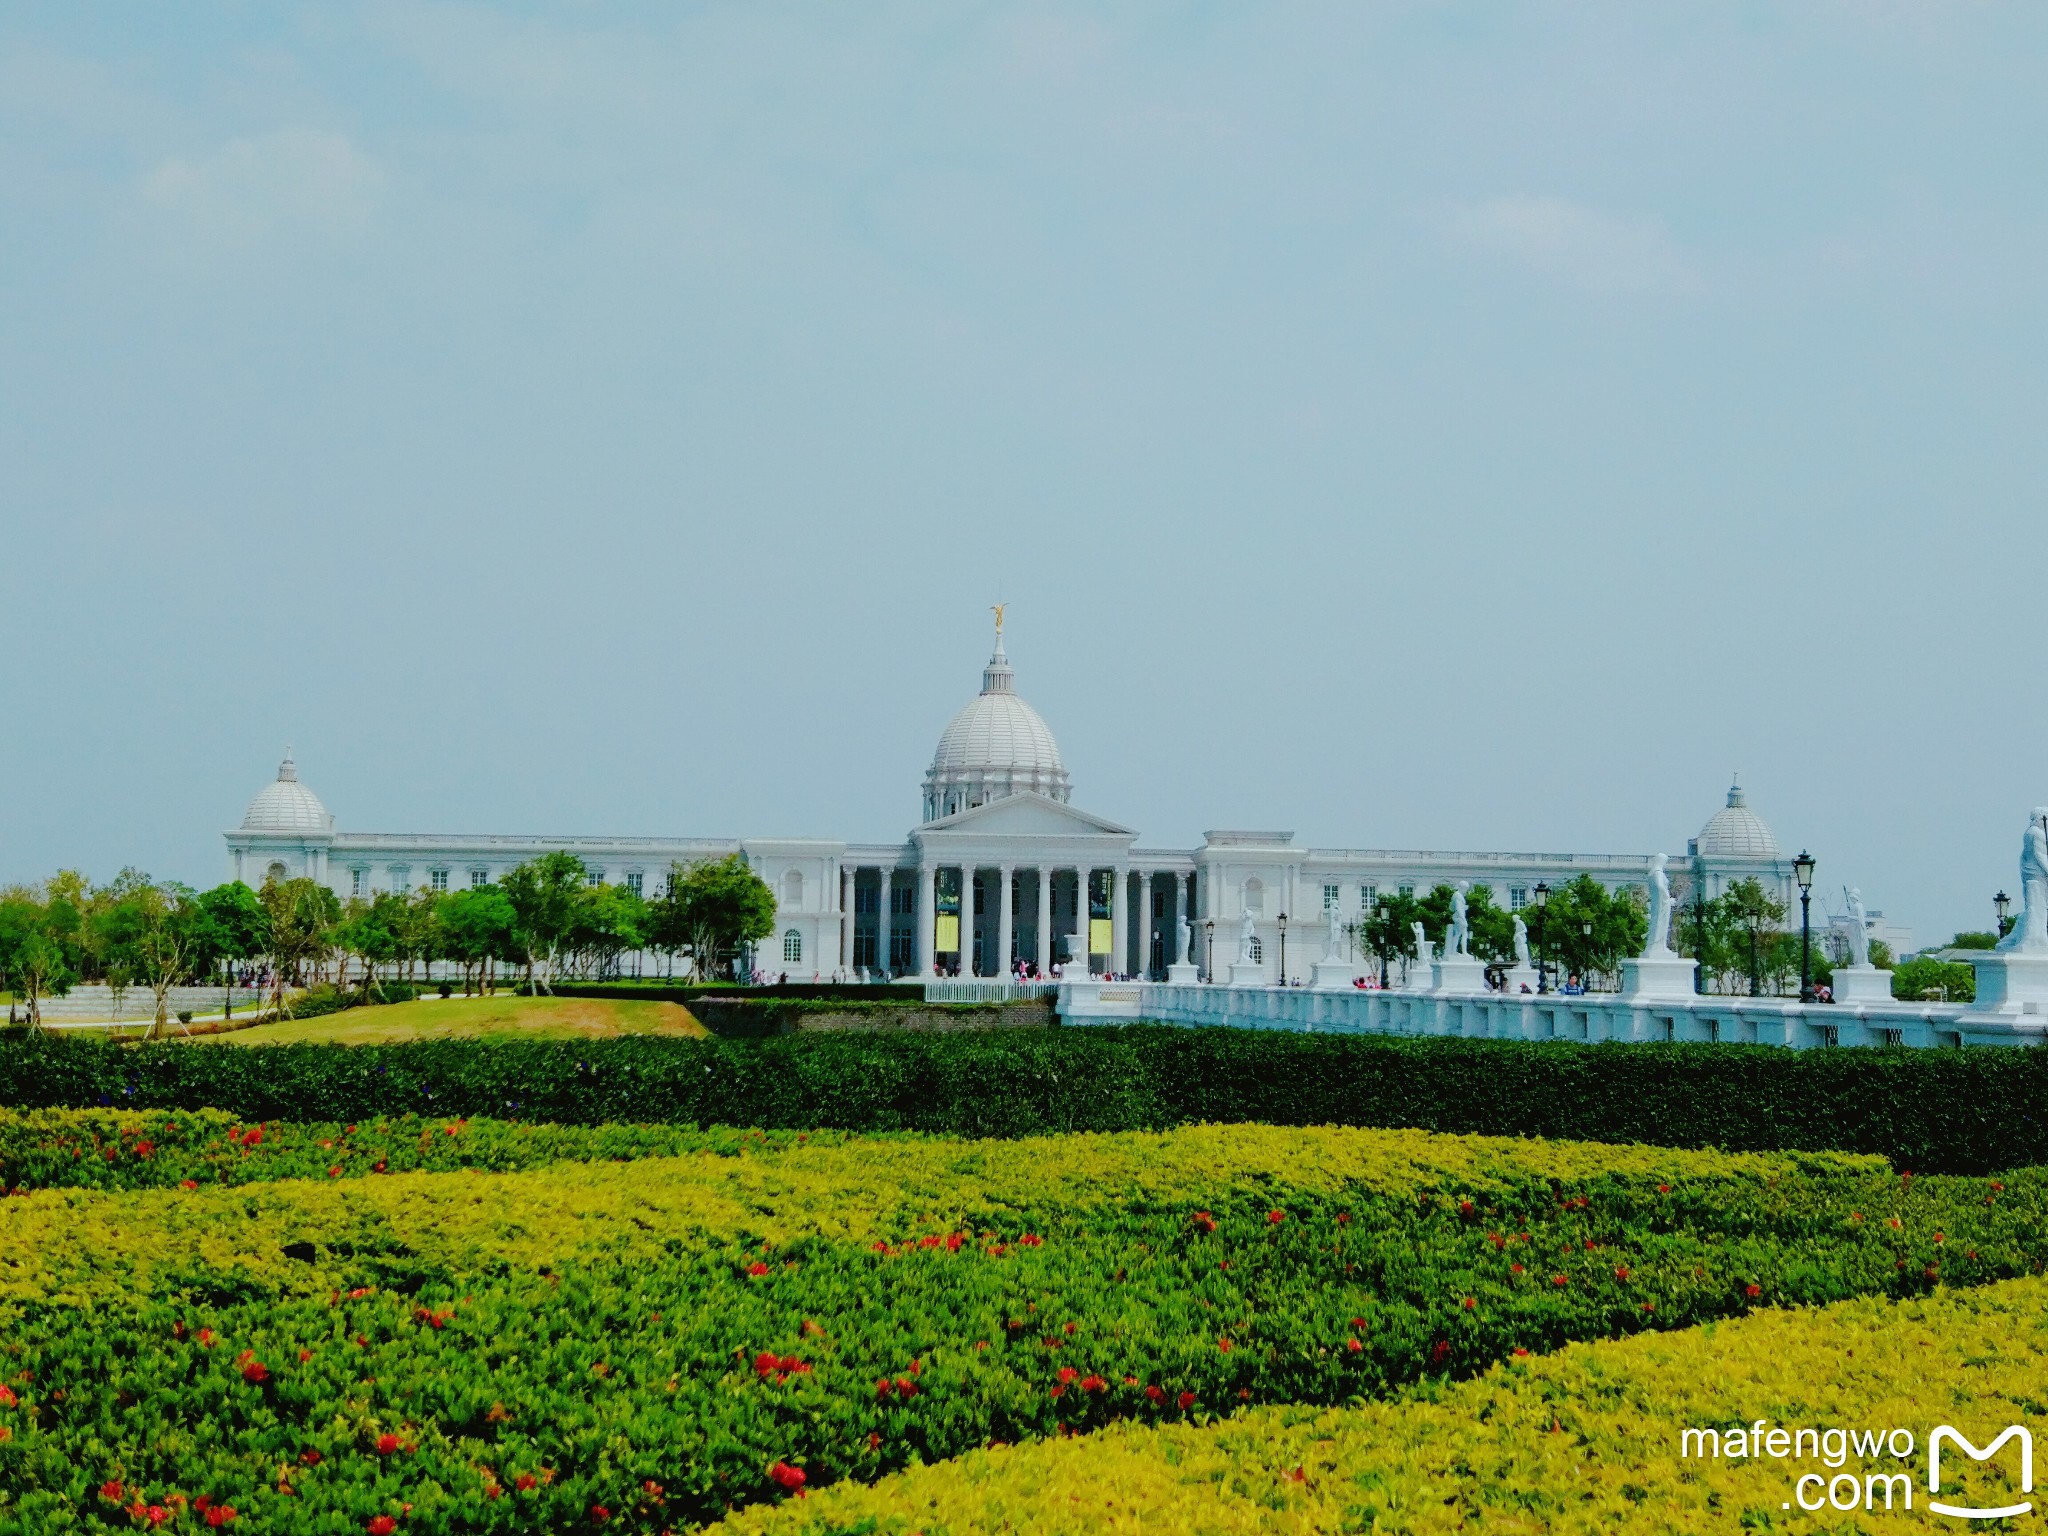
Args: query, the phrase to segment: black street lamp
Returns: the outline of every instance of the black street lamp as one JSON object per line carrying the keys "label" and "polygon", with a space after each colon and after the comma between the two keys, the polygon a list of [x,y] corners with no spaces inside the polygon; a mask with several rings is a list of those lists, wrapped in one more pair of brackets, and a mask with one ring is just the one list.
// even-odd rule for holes
{"label": "black street lamp", "polygon": [[1802,912],[1802,974],[1800,1000],[1805,1003],[1815,1002],[1815,992],[1811,978],[1810,896],[1816,863],[1810,854],[1803,850],[1793,861],[1794,874],[1799,887]]}
{"label": "black street lamp", "polygon": [[1383,992],[1389,986],[1389,959],[1387,947],[1390,936],[1387,931],[1391,918],[1390,909],[1382,903],[1377,910],[1379,932],[1375,940],[1375,947],[1379,949],[1380,961],[1380,987]]}
{"label": "black street lamp", "polygon": [[1286,950],[1287,915],[1284,911],[1279,913],[1277,919],[1280,941],[1280,959],[1279,984],[1283,987],[1287,985]]}
{"label": "black street lamp", "polygon": [[2000,889],[1994,897],[1998,935],[2001,940],[2009,934],[2011,927],[2010,909],[2011,901],[2007,893]]}
{"label": "black street lamp", "polygon": [[1547,962],[1544,947],[1544,924],[1550,888],[1546,882],[1539,881],[1534,888],[1534,897],[1536,905],[1537,951],[1539,978],[1538,993],[1547,993]]}
{"label": "black street lamp", "polygon": [[1707,945],[1706,932],[1706,899],[1704,895],[1705,878],[1703,870],[1696,865],[1694,871],[1695,945],[1695,992],[1703,996],[1707,990],[1707,970],[1705,962]]}
{"label": "black street lamp", "polygon": [[1581,979],[1580,984],[1581,992],[1590,991],[1587,980],[1591,976],[1593,953],[1592,938],[1593,924],[1589,918],[1581,923],[1582,943]]}
{"label": "black street lamp", "polygon": [[1204,919],[1203,925],[1205,932],[1204,951],[1209,983],[1214,984],[1216,980],[1214,972],[1214,944],[1215,918]]}

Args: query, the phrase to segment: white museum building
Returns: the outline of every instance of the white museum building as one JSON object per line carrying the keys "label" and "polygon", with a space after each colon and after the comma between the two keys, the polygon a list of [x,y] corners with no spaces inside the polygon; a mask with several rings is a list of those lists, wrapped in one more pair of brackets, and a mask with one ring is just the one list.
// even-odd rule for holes
{"label": "white museum building", "polygon": [[[619,882],[651,898],[677,865],[739,853],[778,896],[775,933],[756,953],[756,969],[793,978],[962,975],[1005,977],[1013,960],[1068,966],[1072,936],[1085,931],[1091,972],[1162,978],[1175,962],[1199,962],[1210,922],[1224,959],[1235,958],[1245,916],[1251,917],[1255,955],[1277,970],[1283,946],[1289,978],[1308,975],[1333,908],[1346,926],[1374,907],[1380,892],[1425,892],[1438,883],[1486,884],[1506,909],[1527,908],[1540,881],[1556,887],[1587,874],[1611,888],[1645,884],[1652,855],[1345,849],[1303,846],[1291,831],[1211,830],[1195,848],[1146,847],[1132,828],[1074,805],[1070,775],[1046,721],[1017,694],[1000,627],[978,691],[945,727],[922,782],[920,821],[900,843],[862,844],[819,838],[569,837],[387,833],[342,830],[288,756],[226,839],[232,876],[250,883],[308,875],[347,899],[376,893],[486,885],[520,862],[559,849],[581,858],[592,882]],[[1736,787],[1669,865],[1713,896],[1729,883],[1753,875],[1796,913],[1790,857]],[[1297,943],[1281,945],[1282,921],[1296,926]]]}

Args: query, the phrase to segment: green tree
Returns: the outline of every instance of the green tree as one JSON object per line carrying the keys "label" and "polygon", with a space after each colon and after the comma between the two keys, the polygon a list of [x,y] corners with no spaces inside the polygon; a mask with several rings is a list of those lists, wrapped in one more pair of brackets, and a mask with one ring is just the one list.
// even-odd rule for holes
{"label": "green tree", "polygon": [[1999,936],[1989,932],[1977,931],[1956,932],[1948,947],[1957,949],[1978,950],[1994,950],[1999,942]]}
{"label": "green tree", "polygon": [[1360,937],[1370,952],[1388,970],[1390,982],[1394,969],[1404,970],[1413,955],[1413,922],[1421,920],[1427,924],[1422,902],[1411,893],[1381,892],[1359,926]]}
{"label": "green tree", "polygon": [[206,891],[197,898],[211,926],[211,945],[219,959],[227,965],[231,974],[234,963],[251,961],[269,952],[268,918],[258,894],[242,881],[232,881]]}
{"label": "green tree", "polygon": [[1611,891],[1590,875],[1582,875],[1552,892],[1541,918],[1539,942],[1552,970],[1561,977],[1577,976],[1584,984],[1595,978],[1614,978],[1622,959],[1640,953],[1647,933],[1646,893],[1640,888]]}
{"label": "green tree", "polygon": [[494,884],[450,893],[442,899],[439,921],[448,956],[463,966],[466,992],[473,969],[476,976],[476,990],[484,990],[492,961],[513,959],[518,953],[517,915],[503,891]]}
{"label": "green tree", "polygon": [[97,918],[94,924],[101,952],[111,972],[118,969],[150,989],[154,1008],[148,1038],[161,1039],[168,1033],[169,1020],[168,992],[192,974],[195,963],[208,963],[209,919],[190,889],[174,882],[129,884]]}
{"label": "green tree", "polygon": [[1969,1002],[1975,1000],[1975,969],[1967,963],[1942,961],[1927,957],[1917,957],[1899,965],[1892,973],[1892,994],[1897,999],[1908,1001],[1930,1001]]}
{"label": "green tree", "polygon": [[[1745,947],[1751,996],[1761,995],[1767,968],[1782,970],[1782,966],[1772,966],[1776,940],[1786,913],[1785,904],[1776,898],[1754,877],[1747,877],[1729,886],[1719,899],[1725,906],[1731,930]],[[1792,962],[1796,972],[1797,958],[1795,954]]]}
{"label": "green tree", "polygon": [[401,894],[379,891],[368,900],[351,899],[331,935],[332,943],[344,953],[342,984],[347,985],[346,957],[353,956],[363,964],[361,985],[366,999],[373,990],[378,967],[397,964],[404,940],[407,899]]}
{"label": "green tree", "polygon": [[620,955],[643,947],[650,920],[648,904],[626,886],[603,884],[583,888],[574,899],[565,946],[574,958],[579,974],[593,977],[616,973]]}
{"label": "green tree", "polygon": [[544,959],[546,973],[551,973],[570,928],[576,896],[587,884],[587,869],[579,858],[560,850],[520,864],[506,874],[501,886],[515,913],[522,956],[526,965],[528,986],[546,989],[545,973],[537,980],[535,973]]}
{"label": "green tree", "polygon": [[688,867],[677,866],[673,874],[675,898],[679,904],[679,921],[698,978],[711,979],[730,963],[744,945],[757,942],[772,932],[776,905],[772,891],[736,853],[719,860],[702,862]]}
{"label": "green tree", "polygon": [[0,979],[26,1006],[28,1028],[39,1030],[42,1026],[40,1007],[43,997],[65,994],[77,979],[82,952],[83,916],[73,901],[63,894],[52,898],[41,891],[17,887],[0,894]]}
{"label": "green tree", "polygon": [[272,1004],[280,1013],[287,1012],[284,989],[288,985],[303,985],[309,963],[330,953],[341,916],[340,900],[325,886],[308,878],[301,877],[280,881],[266,881],[258,895],[265,912],[270,961],[274,973]]}
{"label": "green tree", "polygon": [[1493,892],[1489,885],[1482,883],[1471,886],[1467,894],[1471,952],[1489,963],[1511,964],[1514,956],[1513,931],[1513,914],[1495,903]]}

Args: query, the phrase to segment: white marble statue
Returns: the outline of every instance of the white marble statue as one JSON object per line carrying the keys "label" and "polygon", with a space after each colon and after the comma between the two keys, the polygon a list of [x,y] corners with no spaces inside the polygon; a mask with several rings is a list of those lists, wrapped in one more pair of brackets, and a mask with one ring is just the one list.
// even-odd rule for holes
{"label": "white marble statue", "polygon": [[1326,908],[1327,930],[1323,960],[1332,963],[1340,962],[1343,958],[1344,943],[1340,904],[1332,901]]}
{"label": "white marble statue", "polygon": [[1434,957],[1431,944],[1426,937],[1424,924],[1420,921],[1415,921],[1412,925],[1416,959],[1420,964],[1427,966],[1433,963]]}
{"label": "white marble statue", "polygon": [[1513,948],[1516,967],[1526,968],[1532,965],[1526,924],[1520,916],[1516,915],[1513,919]]}
{"label": "white marble statue", "polygon": [[2013,929],[1997,947],[2004,952],[2048,952],[2048,807],[2035,807],[2024,834],[2020,861],[2021,881],[2021,911]]}
{"label": "white marble statue", "polygon": [[1866,967],[1870,964],[1867,919],[1859,888],[1850,887],[1846,892],[1848,927],[1849,963],[1855,967]]}
{"label": "white marble statue", "polygon": [[1641,959],[1673,958],[1668,940],[1673,903],[1671,888],[1666,870],[1667,856],[1659,853],[1652,856],[1649,868],[1649,917],[1645,944]]}
{"label": "white marble statue", "polygon": [[1465,956],[1469,954],[1469,930],[1466,882],[1460,881],[1452,890],[1450,922],[1445,951],[1447,955]]}
{"label": "white marble statue", "polygon": [[1247,909],[1242,916],[1240,934],[1239,963],[1249,966],[1254,963],[1255,925],[1253,914]]}

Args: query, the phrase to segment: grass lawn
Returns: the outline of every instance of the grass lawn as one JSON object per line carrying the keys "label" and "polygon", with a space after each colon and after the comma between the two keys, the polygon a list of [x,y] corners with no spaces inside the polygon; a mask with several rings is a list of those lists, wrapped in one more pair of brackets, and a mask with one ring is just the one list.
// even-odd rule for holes
{"label": "grass lawn", "polygon": [[308,1020],[292,1020],[219,1035],[196,1037],[200,1042],[237,1045],[298,1043],[381,1044],[420,1039],[469,1038],[500,1040],[547,1038],[590,1038],[634,1034],[702,1036],[707,1032],[681,1004],[655,1001],[503,996],[427,998],[405,1003],[357,1008]]}

